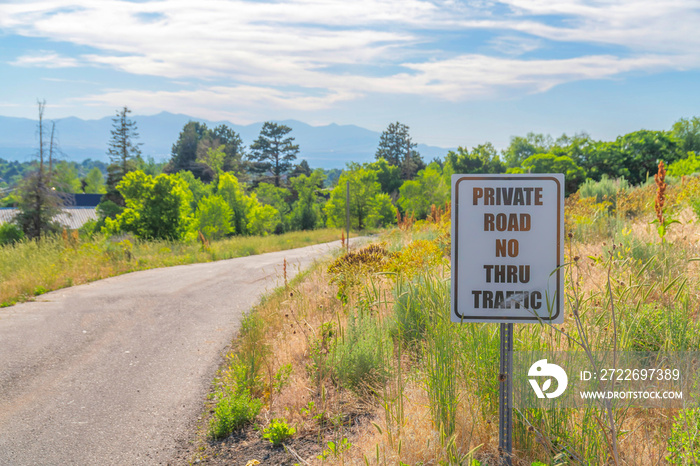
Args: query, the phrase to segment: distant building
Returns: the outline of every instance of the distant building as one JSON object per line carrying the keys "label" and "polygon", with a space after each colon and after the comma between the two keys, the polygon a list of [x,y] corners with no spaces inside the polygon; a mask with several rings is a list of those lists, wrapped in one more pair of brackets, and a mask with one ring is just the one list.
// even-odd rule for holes
{"label": "distant building", "polygon": [[[96,210],[96,206],[101,202],[102,194],[67,194],[64,200],[65,206],[61,208],[61,212],[54,219],[67,229],[78,229],[84,225],[88,220],[97,220],[98,216]],[[15,208],[0,208],[0,224],[11,222],[19,210]]]}

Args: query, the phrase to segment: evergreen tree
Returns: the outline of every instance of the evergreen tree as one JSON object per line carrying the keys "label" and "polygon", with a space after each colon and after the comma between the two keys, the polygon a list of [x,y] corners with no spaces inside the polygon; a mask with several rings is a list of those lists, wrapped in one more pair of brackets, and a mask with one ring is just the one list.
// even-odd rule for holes
{"label": "evergreen tree", "polygon": [[299,149],[298,145],[293,144],[294,137],[284,137],[291,131],[291,127],[270,122],[265,122],[261,130],[260,135],[250,147],[251,151],[249,157],[253,162],[252,170],[261,174],[271,172],[276,187],[280,187],[280,180],[281,176],[289,171],[292,166],[292,161],[296,159]]}
{"label": "evergreen tree", "polygon": [[142,144],[134,142],[139,136],[137,129],[136,123],[127,116],[132,111],[126,106],[117,111],[116,115],[112,120],[113,126],[107,152],[110,158],[111,163],[107,169],[108,173],[107,182],[107,194],[103,197],[103,201],[110,201],[122,207],[125,205],[124,199],[116,187],[128,172],[135,170],[140,159],[141,153],[139,146]]}
{"label": "evergreen tree", "polygon": [[404,180],[412,179],[425,165],[418,151],[414,150],[418,143],[413,143],[409,133],[409,127],[399,122],[390,124],[380,137],[380,142],[374,157],[378,160],[383,158],[391,165],[400,167],[401,177]]}

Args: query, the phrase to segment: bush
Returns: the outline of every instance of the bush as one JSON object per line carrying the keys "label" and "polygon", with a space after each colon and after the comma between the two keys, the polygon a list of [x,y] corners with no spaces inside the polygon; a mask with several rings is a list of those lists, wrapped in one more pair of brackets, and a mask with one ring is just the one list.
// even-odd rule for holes
{"label": "bush", "polygon": [[258,414],[263,404],[260,399],[252,398],[247,390],[238,391],[224,390],[217,393],[218,400],[210,426],[210,434],[213,438],[218,439],[224,438],[252,421]]}
{"label": "bush", "polygon": [[333,354],[335,377],[342,386],[358,391],[384,384],[390,375],[390,368],[393,345],[386,328],[382,325],[368,312],[361,312],[356,315],[350,317],[345,337],[338,341]]}
{"label": "bush", "polygon": [[25,238],[24,232],[17,226],[11,223],[2,223],[0,226],[0,246],[8,244],[13,244],[20,241]]}
{"label": "bush", "polygon": [[700,463],[700,410],[696,408],[697,409],[681,410],[675,418],[670,437],[668,441],[667,450],[669,454],[666,459],[670,465],[695,465]]}
{"label": "bush", "polygon": [[610,179],[607,175],[603,175],[600,181],[596,181],[589,179],[582,184],[578,192],[581,198],[594,197],[597,203],[600,203],[606,200],[612,202],[612,208],[615,209],[618,192],[625,191],[629,188],[629,184],[623,177],[616,179]]}
{"label": "bush", "polygon": [[285,419],[273,419],[269,426],[263,430],[263,437],[271,442],[274,446],[278,446],[291,437],[296,433],[296,429],[287,424]]}

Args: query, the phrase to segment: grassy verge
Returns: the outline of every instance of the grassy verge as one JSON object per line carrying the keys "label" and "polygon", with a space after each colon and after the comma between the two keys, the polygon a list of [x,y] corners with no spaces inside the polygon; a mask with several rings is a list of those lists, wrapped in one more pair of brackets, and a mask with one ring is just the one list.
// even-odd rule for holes
{"label": "grassy verge", "polygon": [[214,242],[203,248],[199,243],[185,243],[161,241],[142,241],[127,237],[119,240],[99,238],[87,241],[64,235],[36,242],[28,241],[0,247],[0,307],[8,306],[56,289],[80,284],[133,271],[240,257],[301,247],[341,239],[340,229],[322,229],[312,231],[288,233],[263,237],[236,237]]}
{"label": "grassy verge", "polygon": [[[291,439],[316,438],[318,454],[302,458],[307,464],[496,464],[498,455],[498,326],[494,324],[450,324],[449,319],[449,221],[445,218],[385,234],[382,246],[367,247],[357,253],[339,257],[333,264],[315,269],[302,280],[266,300],[251,314],[217,383],[216,406],[231,393],[247,396],[261,411],[247,421],[259,423],[261,432],[283,425],[295,430]],[[647,187],[620,194],[615,207],[574,196],[567,201],[566,298],[566,322],[561,326],[521,325],[516,327],[516,351],[569,351],[585,339],[593,351],[700,350],[700,306],[698,256],[696,216],[684,200],[700,199],[700,186],[689,184],[670,193],[665,215],[682,221],[669,228],[662,243],[654,223],[654,192]],[[596,464],[698,464],[700,421],[697,409],[627,409],[595,405],[582,409],[515,410],[515,465]],[[209,434],[219,436],[217,414]]]}

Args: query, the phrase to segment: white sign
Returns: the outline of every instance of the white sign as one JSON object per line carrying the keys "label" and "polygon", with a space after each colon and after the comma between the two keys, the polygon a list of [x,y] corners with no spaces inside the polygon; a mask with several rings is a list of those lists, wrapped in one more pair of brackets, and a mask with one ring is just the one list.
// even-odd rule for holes
{"label": "white sign", "polygon": [[451,313],[453,322],[535,323],[542,322],[563,323],[563,270],[559,268],[564,262],[564,176],[560,174],[531,174],[525,175],[452,175],[452,272]]}

